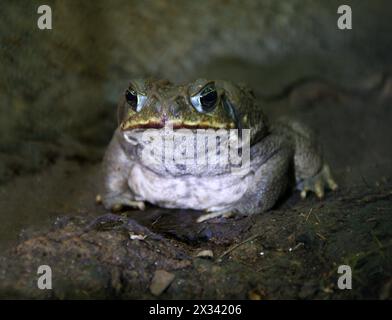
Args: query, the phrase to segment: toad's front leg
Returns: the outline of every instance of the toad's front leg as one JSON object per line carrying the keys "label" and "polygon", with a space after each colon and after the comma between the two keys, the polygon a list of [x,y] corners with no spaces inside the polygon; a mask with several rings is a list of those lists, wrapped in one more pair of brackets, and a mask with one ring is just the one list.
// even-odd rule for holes
{"label": "toad's front leg", "polygon": [[104,162],[104,186],[105,190],[102,199],[105,208],[114,212],[118,212],[127,207],[143,210],[145,209],[145,205],[143,201],[136,200],[134,195],[129,186],[128,181],[129,173],[132,167],[132,162],[126,155],[119,142],[118,141],[116,136],[114,136],[105,155]]}
{"label": "toad's front leg", "polygon": [[287,121],[285,122],[281,122],[276,128],[276,132],[290,140],[294,148],[294,167],[296,182],[296,188],[301,191],[301,197],[305,199],[309,192],[314,192],[318,198],[323,198],[326,189],[336,190],[338,186],[333,177],[328,166],[324,161],[322,155],[321,148],[315,138],[315,135],[310,130],[300,123],[293,121]]}

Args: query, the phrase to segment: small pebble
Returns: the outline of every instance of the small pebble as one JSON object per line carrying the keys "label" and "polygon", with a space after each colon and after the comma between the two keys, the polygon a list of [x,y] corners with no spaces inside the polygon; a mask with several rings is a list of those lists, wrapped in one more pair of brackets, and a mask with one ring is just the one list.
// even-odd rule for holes
{"label": "small pebble", "polygon": [[249,292],[248,293],[248,298],[251,300],[262,300],[263,298],[263,294],[257,290],[253,290]]}
{"label": "small pebble", "polygon": [[98,195],[97,193],[95,201],[97,205],[98,204],[102,204],[102,197],[99,193]]}
{"label": "small pebble", "polygon": [[214,256],[213,252],[210,250],[203,250],[198,253],[197,253],[196,257],[205,258],[213,258]]}
{"label": "small pebble", "polygon": [[146,236],[146,235],[133,234],[131,233],[128,235],[130,235],[130,239],[133,240],[145,240]]}

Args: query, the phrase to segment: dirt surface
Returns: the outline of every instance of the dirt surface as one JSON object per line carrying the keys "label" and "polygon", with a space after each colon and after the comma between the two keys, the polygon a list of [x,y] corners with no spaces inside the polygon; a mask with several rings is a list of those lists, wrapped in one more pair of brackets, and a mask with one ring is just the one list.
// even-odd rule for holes
{"label": "dirt surface", "polygon": [[[199,224],[195,222],[200,213],[187,210],[167,210],[150,207],[145,212],[131,211],[121,215],[108,214],[94,201],[99,189],[100,166],[99,155],[104,149],[95,151],[99,154],[89,160],[64,156],[39,173],[21,176],[2,186],[0,198],[7,217],[2,224],[2,249],[6,252],[0,260],[0,297],[7,298],[123,298],[215,299],[219,298],[238,299],[324,299],[347,298],[390,299],[392,295],[392,175],[390,139],[392,135],[391,78],[379,76],[367,81],[377,83],[378,79],[383,79],[375,90],[360,89],[361,94],[343,91],[336,87],[314,81],[298,86],[283,98],[277,101],[262,103],[273,119],[277,115],[294,115],[315,129],[324,147],[326,159],[330,163],[339,185],[338,192],[330,193],[321,201],[312,196],[303,201],[296,192],[288,194],[274,209],[262,214],[243,218],[217,219]],[[53,290],[39,290],[36,285],[38,265],[50,265],[53,273]],[[157,270],[164,270],[175,276],[172,280],[158,296],[152,294],[150,289]],[[352,290],[338,290],[338,265],[350,265],[353,275]],[[211,250],[214,257],[198,257],[202,250]],[[12,215],[21,210],[25,215],[18,215],[16,225]]]}

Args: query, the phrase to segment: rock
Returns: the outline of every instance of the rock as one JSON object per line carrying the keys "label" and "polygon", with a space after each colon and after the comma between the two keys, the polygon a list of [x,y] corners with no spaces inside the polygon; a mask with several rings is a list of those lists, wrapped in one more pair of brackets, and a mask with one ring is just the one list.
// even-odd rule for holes
{"label": "rock", "polygon": [[150,291],[154,296],[158,296],[162,294],[170,285],[174,279],[175,275],[164,270],[156,270],[150,285]]}

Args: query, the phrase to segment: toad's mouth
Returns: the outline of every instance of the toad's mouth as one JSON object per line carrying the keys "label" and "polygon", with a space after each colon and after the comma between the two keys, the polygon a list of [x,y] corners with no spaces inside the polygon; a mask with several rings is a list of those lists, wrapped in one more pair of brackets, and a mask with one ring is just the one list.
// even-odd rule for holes
{"label": "toad's mouth", "polygon": [[233,123],[207,122],[209,121],[198,121],[194,122],[181,120],[173,120],[167,121],[164,119],[149,119],[151,120],[133,122],[135,121],[125,121],[120,125],[121,131],[126,131],[138,129],[155,129],[172,128],[173,130],[180,129],[216,129],[214,130],[223,129],[235,129],[235,124]]}

